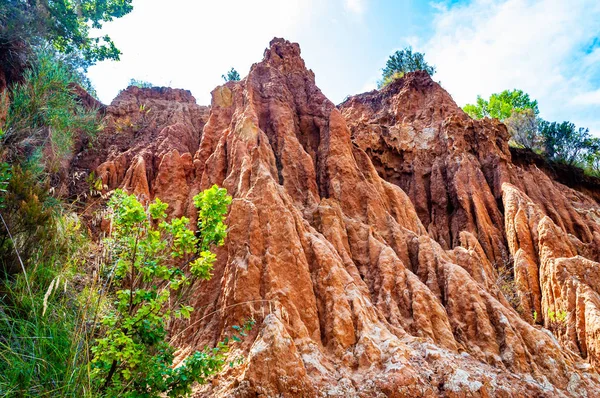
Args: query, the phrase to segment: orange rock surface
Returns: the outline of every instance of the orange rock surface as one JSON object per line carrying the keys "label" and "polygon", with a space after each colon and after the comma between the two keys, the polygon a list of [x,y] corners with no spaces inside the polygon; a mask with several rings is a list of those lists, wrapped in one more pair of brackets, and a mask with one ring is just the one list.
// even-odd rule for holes
{"label": "orange rock surface", "polygon": [[226,188],[234,198],[227,220],[229,230],[225,246],[219,249],[213,278],[194,292],[195,313],[176,336],[181,358],[192,350],[213,344],[251,316],[257,321],[249,337],[230,354],[246,358],[241,365],[223,371],[210,384],[197,387],[196,396],[282,397],[469,397],[600,396],[600,209],[595,190],[577,190],[555,181],[549,173],[527,162],[513,163],[505,125],[493,120],[472,121],[426,73],[410,73],[381,90],[353,96],[337,107],[316,87],[314,73],[305,67],[298,44],[274,38],[260,63],[254,64],[245,79],[215,88],[210,108],[198,106],[187,91],[167,89],[125,89],[107,109],[107,127],[96,148],[80,153],[73,167],[96,172],[107,191],[120,186],[146,199],[159,197],[170,204],[170,214],[195,217],[191,197],[214,183]]}

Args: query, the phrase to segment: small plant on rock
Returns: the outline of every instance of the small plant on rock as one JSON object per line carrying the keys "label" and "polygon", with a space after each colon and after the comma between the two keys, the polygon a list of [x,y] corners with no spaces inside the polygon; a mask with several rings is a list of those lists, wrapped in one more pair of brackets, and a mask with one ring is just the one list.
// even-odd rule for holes
{"label": "small plant on rock", "polygon": [[148,81],[140,80],[132,78],[129,82],[129,86],[134,86],[140,88],[152,88],[154,85]]}
{"label": "small plant on rock", "polygon": [[501,265],[496,267],[497,271],[497,275],[496,284],[509,303],[515,310],[521,314],[523,311],[517,283],[515,280],[512,264],[513,262],[512,257],[507,260]]}
{"label": "small plant on rock", "polygon": [[237,81],[241,80],[241,78],[238,72],[233,68],[221,77],[225,80],[225,82],[233,81]]}
{"label": "small plant on rock", "polygon": [[556,312],[549,309],[548,314],[548,328],[554,333],[559,336],[564,334],[566,330],[566,321],[569,314],[565,311],[560,310]]}

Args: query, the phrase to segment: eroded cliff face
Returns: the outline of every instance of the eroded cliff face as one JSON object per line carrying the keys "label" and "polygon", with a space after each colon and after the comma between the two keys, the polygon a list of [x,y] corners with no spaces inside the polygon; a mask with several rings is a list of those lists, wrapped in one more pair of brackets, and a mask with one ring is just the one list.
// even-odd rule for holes
{"label": "eroded cliff face", "polygon": [[[600,332],[600,206],[591,195],[561,185],[537,167],[512,163],[506,128],[494,120],[473,121],[459,109],[448,94],[424,73],[412,73],[381,90],[356,96],[337,107],[316,88],[314,74],[306,68],[297,44],[274,38],[260,63],[253,65],[246,79],[215,88],[210,109],[198,106],[187,91],[127,88],[107,109],[107,127],[95,148],[77,155],[73,168],[95,172],[103,181],[106,191],[120,186],[147,199],[157,196],[171,205],[171,215],[194,215],[191,196],[215,183],[226,188],[234,198],[228,217],[229,233],[224,247],[219,249],[213,279],[198,288],[193,298],[196,309],[190,322],[173,335],[182,356],[221,339],[231,327],[253,316],[257,323],[248,339],[230,353],[247,357],[242,365],[223,371],[210,385],[197,387],[196,396],[280,396],[291,397],[344,396],[436,397],[541,396],[600,396]],[[547,315],[551,312],[568,314],[561,323]]]}

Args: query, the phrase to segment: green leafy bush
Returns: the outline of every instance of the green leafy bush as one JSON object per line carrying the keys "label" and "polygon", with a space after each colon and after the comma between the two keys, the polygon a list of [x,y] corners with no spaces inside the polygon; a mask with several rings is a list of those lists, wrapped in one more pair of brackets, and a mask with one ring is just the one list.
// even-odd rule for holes
{"label": "green leafy bush", "polygon": [[467,104],[462,109],[474,119],[481,119],[485,117],[495,118],[502,121],[508,118],[515,112],[521,112],[530,108],[536,118],[539,113],[537,100],[531,100],[528,94],[519,89],[505,90],[500,93],[492,94],[488,101],[479,96],[477,98],[476,104]]}
{"label": "green leafy bush", "polygon": [[564,335],[566,331],[568,312],[562,310],[556,311],[549,310],[548,312],[547,323],[546,323],[549,330],[551,330],[555,335],[560,336]]}
{"label": "green leafy bush", "polygon": [[512,140],[508,141],[511,146],[526,148],[533,150],[537,152],[541,152],[543,145],[543,137],[539,134],[538,127],[540,119],[538,117],[539,112],[537,100],[532,100],[529,95],[521,90],[515,89],[513,90],[505,90],[500,93],[495,93],[490,96],[489,100],[485,100],[481,96],[477,96],[477,100],[475,104],[468,104],[463,107],[463,110],[474,119],[481,119],[485,117],[495,118],[505,123]]}
{"label": "green leafy bush", "polygon": [[216,185],[193,198],[199,212],[198,235],[189,228],[189,219],[183,217],[165,221],[167,205],[157,198],[146,210],[135,197],[118,190],[113,195],[109,203],[112,214],[112,233],[104,242],[110,254],[110,271],[108,278],[115,289],[112,308],[102,316],[102,335],[92,349],[92,379],[102,396],[158,397],[162,394],[175,397],[189,394],[193,382],[204,382],[225,364],[224,354],[228,348],[225,343],[219,343],[216,348],[194,353],[176,368],[172,367],[175,349],[166,340],[169,327],[175,319],[188,318],[194,309],[185,303],[190,291],[197,281],[210,279],[215,256],[210,247],[222,245],[226,234],[224,219],[231,198],[225,190]]}

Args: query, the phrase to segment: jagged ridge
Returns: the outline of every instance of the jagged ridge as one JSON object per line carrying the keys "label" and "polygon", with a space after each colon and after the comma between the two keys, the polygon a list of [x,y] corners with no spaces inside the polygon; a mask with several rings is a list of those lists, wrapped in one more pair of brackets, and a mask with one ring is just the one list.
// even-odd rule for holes
{"label": "jagged ridge", "polygon": [[[172,215],[194,215],[191,196],[214,183],[225,186],[234,198],[228,218],[230,229],[225,247],[219,251],[213,279],[196,291],[193,322],[178,335],[182,354],[221,338],[224,330],[252,315],[258,322],[244,352],[247,362],[220,375],[213,384],[198,389],[197,396],[378,396],[532,396],[541,395],[594,396],[600,384],[597,372],[598,342],[600,207],[591,197],[554,182],[541,169],[513,165],[505,126],[495,121],[473,121],[459,109],[448,94],[424,73],[411,73],[384,89],[352,97],[337,108],[315,86],[314,74],[304,66],[298,45],[274,38],[264,56],[241,82],[230,82],[213,90],[211,109],[201,107],[181,92],[131,89],[124,91],[107,110],[109,124],[98,148],[78,155],[73,167],[96,171],[108,189],[120,186],[149,198],[157,195],[172,205]],[[520,313],[511,307],[497,285],[497,268],[513,260],[520,301]],[[533,309],[540,315],[536,322],[548,325],[547,310],[568,310],[567,332],[559,340],[532,322]]]}

